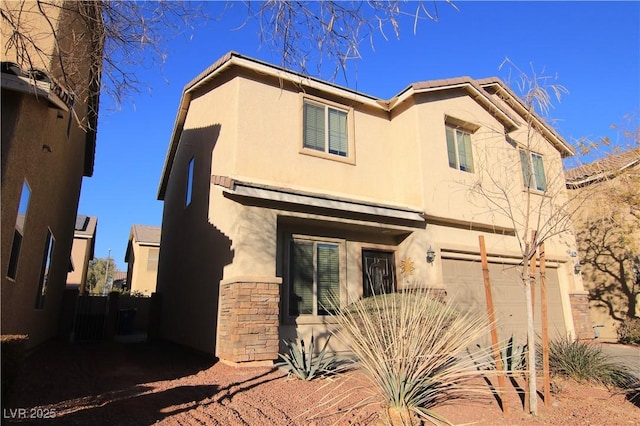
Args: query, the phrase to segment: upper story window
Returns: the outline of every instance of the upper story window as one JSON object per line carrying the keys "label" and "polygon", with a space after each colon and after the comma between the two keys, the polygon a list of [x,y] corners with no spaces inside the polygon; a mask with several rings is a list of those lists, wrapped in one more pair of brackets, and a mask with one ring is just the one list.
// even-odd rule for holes
{"label": "upper story window", "polygon": [[187,180],[185,200],[185,207],[190,206],[192,199],[193,186],[194,168],[194,157],[192,157],[188,164],[187,176]]}
{"label": "upper story window", "polygon": [[470,133],[464,130],[452,127],[448,125],[446,127],[446,137],[449,166],[452,168],[467,172],[474,173],[472,148],[471,141],[471,137]]}
{"label": "upper story window", "polygon": [[544,167],[543,156],[539,154],[521,148],[519,150],[524,186],[527,188],[540,191],[547,191],[547,185]]}
{"label": "upper story window", "polygon": [[340,253],[341,245],[330,242],[301,239],[297,238],[291,241],[291,248],[289,258],[290,277],[289,290],[289,305],[288,312],[289,316],[308,315],[326,315],[330,313],[332,306],[339,302],[341,283],[340,260]]}
{"label": "upper story window", "polygon": [[348,111],[305,99],[303,105],[303,147],[309,149],[334,155],[341,157],[349,157],[349,148]]}
{"label": "upper story window", "polygon": [[7,277],[11,279],[16,279],[17,269],[24,234],[24,230],[31,191],[27,182],[24,181],[21,193],[15,227],[14,234],[10,256],[9,265],[7,273]]}

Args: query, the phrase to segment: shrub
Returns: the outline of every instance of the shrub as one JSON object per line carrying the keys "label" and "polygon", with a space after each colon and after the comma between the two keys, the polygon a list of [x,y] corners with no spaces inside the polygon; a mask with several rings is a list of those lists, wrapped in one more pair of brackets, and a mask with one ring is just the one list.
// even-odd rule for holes
{"label": "shrub", "polygon": [[427,289],[418,289],[392,295],[386,295],[359,300],[348,306],[338,309],[334,315],[341,328],[336,334],[355,354],[361,367],[367,372],[374,386],[376,395],[387,404],[390,424],[408,424],[420,419],[432,422],[448,422],[430,409],[452,398],[470,398],[470,391],[479,390],[467,385],[467,379],[480,374],[472,358],[460,355],[480,337],[488,333],[488,322],[484,316],[458,313],[450,306],[434,300]]}
{"label": "shrub", "polygon": [[28,336],[24,335],[2,335],[0,338],[2,363],[1,364],[2,370],[1,381],[2,403],[3,408],[7,407],[13,387],[18,376],[25,357],[25,349]]}
{"label": "shrub", "polygon": [[621,343],[627,344],[629,343],[640,344],[640,318],[627,318],[619,325],[617,330],[618,340]]}
{"label": "shrub", "polygon": [[556,374],[571,378],[577,381],[589,381],[605,385],[611,385],[626,388],[635,380],[630,372],[626,367],[612,362],[599,346],[580,341],[570,339],[566,337],[549,342],[549,355],[550,373]]}
{"label": "shrub", "polygon": [[291,374],[303,380],[311,380],[319,376],[332,373],[338,363],[335,355],[327,355],[327,346],[331,337],[329,337],[319,353],[315,354],[314,336],[312,334],[308,349],[305,348],[304,340],[301,340],[299,344],[290,341],[284,340],[288,353],[278,355],[284,361],[275,365],[280,366],[286,366]]}

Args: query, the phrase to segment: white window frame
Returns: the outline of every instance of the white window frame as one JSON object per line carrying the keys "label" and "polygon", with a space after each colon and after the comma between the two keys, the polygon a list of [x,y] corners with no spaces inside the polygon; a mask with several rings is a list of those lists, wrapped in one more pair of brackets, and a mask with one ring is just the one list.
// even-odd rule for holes
{"label": "white window frame", "polygon": [[[339,279],[337,296],[339,297],[338,303],[342,303],[345,298],[344,294],[346,286],[346,254],[345,241],[339,239],[315,237],[306,235],[301,235],[295,234],[289,238],[286,270],[288,275],[287,298],[287,303],[285,309],[285,314],[287,318],[297,319],[312,318],[323,318],[331,315],[330,314],[320,312],[318,298],[318,246],[324,245],[337,247],[338,251],[338,259]],[[296,242],[304,244],[313,244],[313,250],[312,254],[313,262],[313,270],[312,313],[292,313],[293,293],[294,280],[293,273],[293,247]]]}
{"label": "white window frame", "polygon": [[[301,119],[301,153],[338,161],[354,164],[354,126],[353,109],[339,104],[306,95],[302,96]],[[322,149],[308,145],[307,142],[306,129],[307,105],[318,107],[323,109],[323,134],[323,144]],[[330,145],[330,134],[331,134],[329,117],[331,111],[335,111],[345,115],[343,132],[346,139],[344,147],[346,151],[342,154],[341,152],[332,152]]]}
{"label": "white window frame", "polygon": [[[472,132],[467,131],[466,129],[446,124],[445,128],[447,148],[447,154],[449,167],[458,170],[469,173],[474,173],[475,171],[473,151],[473,144],[471,138]],[[470,158],[470,168],[468,164],[463,164],[460,145],[465,144],[464,140],[459,138],[459,133],[468,136],[468,155],[463,157],[465,160]]]}
{"label": "white window frame", "polygon": [[[523,147],[518,148],[523,182],[523,187],[533,191],[546,192],[548,188],[548,184],[544,164],[544,157],[542,154],[535,152]],[[536,164],[540,164],[542,168],[540,177],[540,170],[535,167]],[[524,162],[526,159],[526,169]]]}

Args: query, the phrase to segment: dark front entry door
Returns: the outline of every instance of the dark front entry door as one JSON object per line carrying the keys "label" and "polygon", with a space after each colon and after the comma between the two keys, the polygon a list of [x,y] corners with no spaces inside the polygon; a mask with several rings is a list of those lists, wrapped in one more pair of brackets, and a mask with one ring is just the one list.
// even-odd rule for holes
{"label": "dark front entry door", "polygon": [[396,283],[394,261],[394,252],[365,249],[362,250],[363,273],[363,293],[364,297],[385,293],[393,293],[396,289]]}

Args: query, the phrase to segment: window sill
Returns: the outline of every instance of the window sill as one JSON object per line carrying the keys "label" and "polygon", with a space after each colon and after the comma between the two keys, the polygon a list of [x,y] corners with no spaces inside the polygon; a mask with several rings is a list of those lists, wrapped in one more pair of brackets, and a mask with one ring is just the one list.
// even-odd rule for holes
{"label": "window sill", "polygon": [[307,148],[302,148],[299,152],[300,154],[307,155],[337,162],[351,165],[355,165],[355,159],[351,156],[343,157],[338,155],[327,153],[328,152],[319,151]]}
{"label": "window sill", "polygon": [[337,320],[330,315],[303,315],[296,317],[285,317],[283,321],[282,320],[282,325],[293,325],[297,326],[304,325],[333,324],[337,324]]}

